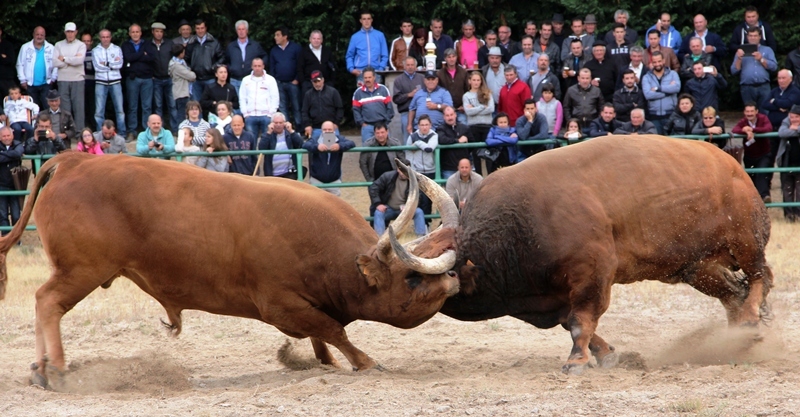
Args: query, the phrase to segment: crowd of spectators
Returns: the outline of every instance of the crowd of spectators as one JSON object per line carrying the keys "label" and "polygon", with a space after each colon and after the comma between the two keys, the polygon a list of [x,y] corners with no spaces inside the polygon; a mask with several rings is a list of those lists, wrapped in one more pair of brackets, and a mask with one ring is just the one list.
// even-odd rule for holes
{"label": "crowd of spectators", "polygon": [[[443,176],[470,180],[462,172],[462,162],[485,162],[488,173],[549,149],[553,145],[517,146],[518,141],[555,138],[575,139],[616,134],[716,135],[726,132],[719,114],[719,92],[727,87],[725,72],[737,77],[745,111],[733,132],[746,135],[743,162],[747,168],[797,163],[796,110],[800,104],[800,51],[792,50],[781,69],[775,54],[777,43],[769,24],[760,19],[757,8],[749,6],[726,44],[721,36],[709,31],[706,17],[696,14],[686,36],[671,24],[671,14],[662,13],[656,23],[642,32],[634,30],[629,12],[617,9],[611,30],[604,34],[596,32],[598,22],[593,14],[565,19],[561,13],[541,22],[527,21],[519,41],[515,41],[508,25],[479,32],[472,20],[465,21],[455,39],[446,33],[441,19],[433,18],[428,28],[416,28],[409,18],[400,22],[399,36],[390,41],[374,25],[372,13],[359,13],[361,27],[352,35],[344,59],[347,72],[357,78],[352,92],[352,115],[364,146],[415,146],[405,154],[414,170],[432,177],[436,170],[433,151],[439,144],[486,142],[489,150],[444,149],[440,155]],[[237,38],[225,46],[211,34],[203,18],[170,28],[159,22],[129,27],[127,39],[114,39],[107,28],[96,33],[80,33],[74,22],[64,24],[64,39],[50,45],[43,27],[34,28],[32,39],[17,49],[0,36],[0,85],[4,99],[0,123],[10,128],[13,144],[20,143],[25,153],[47,155],[71,148],[88,153],[124,153],[125,143],[135,141],[138,154],[166,157],[175,152],[209,152],[207,156],[185,159],[212,170],[298,178],[294,155],[213,156],[217,151],[306,149],[310,154],[309,178],[315,185],[341,182],[341,153],[356,145],[338,132],[345,117],[342,95],[331,83],[337,67],[334,54],[316,29],[302,45],[285,26],[276,29],[270,50],[249,36],[249,22],[240,19],[233,27]],[[362,154],[361,169],[369,182],[396,171],[395,151]],[[436,49],[436,69],[424,70],[428,29]],[[765,201],[770,200],[768,175],[752,176]],[[786,176],[785,198],[797,199],[795,176]],[[781,138],[763,139],[751,135],[781,129]],[[397,71],[391,86],[383,83],[383,75]],[[399,114],[399,131],[391,129],[395,114]],[[421,200],[421,208],[428,214],[430,201]],[[177,38],[166,37],[169,29],[176,29]],[[720,148],[729,144],[724,140],[715,140]],[[799,218],[790,209],[786,218]],[[338,188],[325,188],[338,195]]]}

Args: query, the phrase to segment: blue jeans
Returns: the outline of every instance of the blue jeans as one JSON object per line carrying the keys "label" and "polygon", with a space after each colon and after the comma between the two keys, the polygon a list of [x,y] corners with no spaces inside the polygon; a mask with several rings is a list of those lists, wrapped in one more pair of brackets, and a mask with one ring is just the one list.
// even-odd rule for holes
{"label": "blue jeans", "polygon": [[233,78],[229,78],[229,82],[233,87],[234,85],[235,90],[237,93],[237,97],[239,96],[239,92],[241,84],[242,84],[242,80],[235,79]]}
{"label": "blue jeans", "polygon": [[461,124],[467,125],[467,118],[465,113],[463,112],[457,112],[457,122]]}
{"label": "blue jeans", "polygon": [[207,85],[213,85],[217,80],[213,78],[208,80],[197,80],[191,84],[191,100],[200,102],[204,90]]}
{"label": "blue jeans", "polygon": [[265,135],[267,131],[268,126],[271,122],[271,118],[268,116],[250,116],[245,118],[245,129],[253,134],[256,139],[256,143],[260,139],[261,135]]}
{"label": "blue jeans", "polygon": [[768,98],[771,92],[769,83],[765,83],[758,85],[741,85],[740,90],[743,103],[753,102],[756,104],[756,108],[759,109],[763,101]]}
{"label": "blue jeans", "polygon": [[175,100],[175,111],[172,117],[171,122],[171,126],[174,126],[176,130],[179,125],[181,120],[179,117],[180,114],[182,118],[186,113],[186,107],[188,102],[190,98],[188,97],[183,97]]}
{"label": "blue jeans", "polygon": [[[390,220],[396,219],[399,215],[400,211],[387,206],[385,212],[380,212],[379,210],[375,210],[374,215],[374,229],[379,236],[383,235],[386,228],[386,223]],[[423,210],[420,208],[416,208],[413,219],[414,225],[414,231],[417,236],[426,235],[426,227]]]}
{"label": "blue jeans", "polygon": [[[287,120],[292,122],[294,126],[301,126],[300,99],[300,92],[299,85],[292,84],[291,82],[284,82],[278,81],[278,85],[280,93],[280,103],[279,107],[281,112],[286,116]],[[289,113],[289,108],[290,104],[292,113]]]}
{"label": "blue jeans", "polygon": [[408,123],[408,112],[403,112],[405,113],[400,113],[401,119],[401,130],[403,135],[403,139],[402,143],[404,146],[407,142],[408,138],[411,135],[407,132],[406,127]]}
{"label": "blue jeans", "polygon": [[[27,122],[15,122],[9,126],[13,132],[14,139],[23,143],[28,139],[32,138],[34,134],[34,129],[32,125]],[[24,131],[24,139],[23,136],[23,129]]]}
{"label": "blue jeans", "polygon": [[29,84],[27,90],[28,95],[30,95],[33,100],[39,107],[41,111],[48,109],[49,107],[46,97],[50,89],[50,85],[46,84],[35,86]]}
{"label": "blue jeans", "polygon": [[116,119],[116,123],[117,133],[121,136],[125,136],[126,132],[125,115],[123,108],[123,104],[122,87],[121,83],[110,85],[105,85],[98,82],[95,86],[95,112],[94,117],[99,131],[105,119],[105,109],[108,95],[110,94],[114,108]]}
{"label": "blue jeans", "polygon": [[443,180],[444,179],[448,179],[453,175],[459,171],[448,171],[442,170],[444,171],[441,171]]}
{"label": "blue jeans", "polygon": [[361,137],[362,141],[361,146],[369,139],[374,136],[374,126],[369,124],[367,124],[361,127]]}
{"label": "blue jeans", "polygon": [[153,78],[128,78],[126,86],[126,95],[128,107],[126,117],[128,133],[137,131],[137,112],[141,101],[142,115],[142,128],[147,129],[147,120],[152,113],[153,91]]}
{"label": "blue jeans", "polygon": [[[172,80],[168,78],[166,79],[153,79],[155,113],[162,117],[164,123],[165,125],[169,119],[171,131],[177,131],[178,124],[174,124],[171,122],[177,119],[175,101],[173,100],[172,87]],[[168,112],[168,117],[164,117],[163,108],[166,107]]]}
{"label": "blue jeans", "polygon": [[652,118],[650,120],[654,125],[657,131],[657,134],[661,135],[665,135],[665,130],[664,128],[667,123],[669,119],[669,116],[651,116]]}
{"label": "blue jeans", "polygon": [[[19,196],[2,196],[0,199],[0,226],[12,226],[17,223],[20,217],[20,213]],[[14,191],[13,188],[9,188],[0,186],[0,191]],[[2,233],[3,237],[11,231],[3,231]],[[10,210],[11,222],[9,224],[9,212]]]}

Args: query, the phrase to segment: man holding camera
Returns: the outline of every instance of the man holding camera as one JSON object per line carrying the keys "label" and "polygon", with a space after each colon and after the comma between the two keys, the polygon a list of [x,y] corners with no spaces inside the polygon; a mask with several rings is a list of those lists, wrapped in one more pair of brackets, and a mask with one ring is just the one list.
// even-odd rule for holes
{"label": "man holding camera", "polygon": [[53,130],[51,116],[47,112],[43,112],[38,115],[33,137],[27,140],[25,144],[25,154],[48,155],[53,155],[67,149],[60,136]]}
{"label": "man holding camera", "polygon": [[174,137],[170,131],[162,128],[162,119],[158,114],[153,114],[148,117],[147,124],[147,129],[138,134],[136,150],[141,155],[160,155],[168,153],[173,153],[175,149]]}

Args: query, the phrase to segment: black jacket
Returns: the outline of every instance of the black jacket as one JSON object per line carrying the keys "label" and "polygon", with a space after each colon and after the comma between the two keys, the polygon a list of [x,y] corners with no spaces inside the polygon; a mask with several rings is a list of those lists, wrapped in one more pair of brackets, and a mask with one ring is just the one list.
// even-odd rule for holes
{"label": "black jacket", "polygon": [[[0,43],[0,80],[17,80],[17,74],[15,65],[16,65],[18,49],[8,39],[3,39]],[[2,95],[6,95],[9,91],[4,91]],[[7,57],[2,58],[2,54]]]}
{"label": "black jacket", "polygon": [[201,44],[197,41],[190,43],[187,47],[185,58],[187,64],[196,75],[198,82],[215,78],[215,67],[224,63],[225,55],[222,47],[218,41],[210,34],[206,34],[206,38],[205,42]]}
{"label": "black jacket", "polygon": [[122,43],[121,48],[123,55],[124,63],[123,72],[123,76],[129,78],[153,78],[155,70],[155,59],[157,52],[152,42],[147,40],[142,40],[141,45],[137,51],[130,39]]}
{"label": "black jacket", "polygon": [[302,111],[302,128],[310,126],[316,129],[321,128],[322,123],[326,121],[330,121],[336,124],[340,124],[344,116],[343,104],[339,92],[334,88],[326,85],[319,91],[313,88],[306,92],[303,98]]}
{"label": "black jacket", "polygon": [[20,166],[22,157],[24,153],[24,147],[22,143],[16,140],[8,147],[7,146],[0,144],[0,186],[10,189],[14,189],[13,179],[10,171],[12,168]]}
{"label": "black jacket", "polygon": [[694,127],[697,123],[702,121],[700,113],[693,109],[687,114],[682,113],[676,108],[670,116],[664,128],[666,135],[687,135],[691,134]]}
{"label": "black jacket", "polygon": [[615,131],[621,127],[622,127],[623,122],[618,121],[616,118],[609,122],[605,122],[602,117],[598,117],[591,122],[589,129],[588,137],[597,137],[604,136]]}
{"label": "black jacket", "polygon": [[149,41],[155,51],[154,62],[154,77],[160,79],[169,79],[170,77],[168,70],[170,60],[172,59],[171,49],[174,43],[171,39],[163,38],[160,46],[155,44],[154,40]]}
{"label": "black jacket", "polygon": [[309,44],[303,45],[301,54],[297,64],[297,79],[303,82],[310,80],[311,73],[315,71],[320,71],[327,82],[333,83],[335,80],[333,79],[336,68],[334,59],[330,48],[324,45],[321,46],[321,58],[319,61],[311,50]]}
{"label": "black jacket", "polygon": [[269,55],[262,47],[259,42],[253,40],[248,38],[248,42],[245,48],[245,60],[242,59],[241,50],[238,43],[238,39],[233,41],[228,44],[225,53],[227,62],[230,62],[229,71],[229,75],[231,79],[241,80],[252,72],[251,64],[254,58],[261,58],[264,62],[266,66],[269,60]]}
{"label": "black jacket", "polygon": [[[277,133],[270,133],[272,134],[267,134],[258,142],[258,150],[274,150],[277,142]],[[296,131],[291,134],[287,134],[285,140],[288,149],[302,149],[303,140],[298,132]],[[263,162],[264,176],[273,176],[273,164],[272,164],[274,155],[265,153]],[[291,156],[292,166],[296,168],[296,155],[292,154]]]}
{"label": "black jacket", "polygon": [[224,101],[230,101],[232,104],[234,109],[239,109],[239,99],[235,88],[232,84],[228,83],[221,87],[216,81],[215,83],[208,85],[204,88],[200,103],[204,113],[208,116],[208,113],[216,113],[215,102]]}
{"label": "black jacket", "polygon": [[[370,213],[373,213],[378,205],[388,203],[391,196],[394,191],[399,174],[396,169],[389,172],[385,172],[368,187],[368,190],[371,202],[370,209]],[[408,188],[404,197],[408,199]]]}
{"label": "black jacket", "polygon": [[624,87],[614,92],[613,101],[617,120],[624,122],[630,122],[630,113],[635,108],[639,108],[647,110],[647,104],[642,90],[638,85],[634,85],[633,91],[628,92]]}
{"label": "black jacket", "polygon": [[[458,143],[458,138],[465,135],[468,139],[468,143],[473,141],[469,126],[459,123],[453,126],[444,123],[435,130],[438,136],[438,143],[441,145],[449,145]],[[469,158],[470,152],[470,148],[462,148],[458,149],[442,149],[440,162],[442,171],[457,171],[459,161],[464,158]]]}
{"label": "black jacket", "polygon": [[38,141],[35,132],[34,136],[27,140],[25,144],[25,154],[40,155],[53,155],[65,150],[67,149],[63,141],[57,137],[54,140]]}

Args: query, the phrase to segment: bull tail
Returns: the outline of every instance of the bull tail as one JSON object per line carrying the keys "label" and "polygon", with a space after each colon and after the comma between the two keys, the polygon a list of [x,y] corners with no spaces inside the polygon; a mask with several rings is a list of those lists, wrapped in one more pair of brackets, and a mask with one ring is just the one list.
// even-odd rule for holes
{"label": "bull tail", "polygon": [[20,239],[30,218],[40,190],[52,177],[55,172],[59,162],[54,160],[50,160],[43,165],[38,174],[34,183],[19,220],[14,226],[8,235],[0,237],[0,300],[4,299],[5,295],[7,280],[6,256],[9,251]]}

